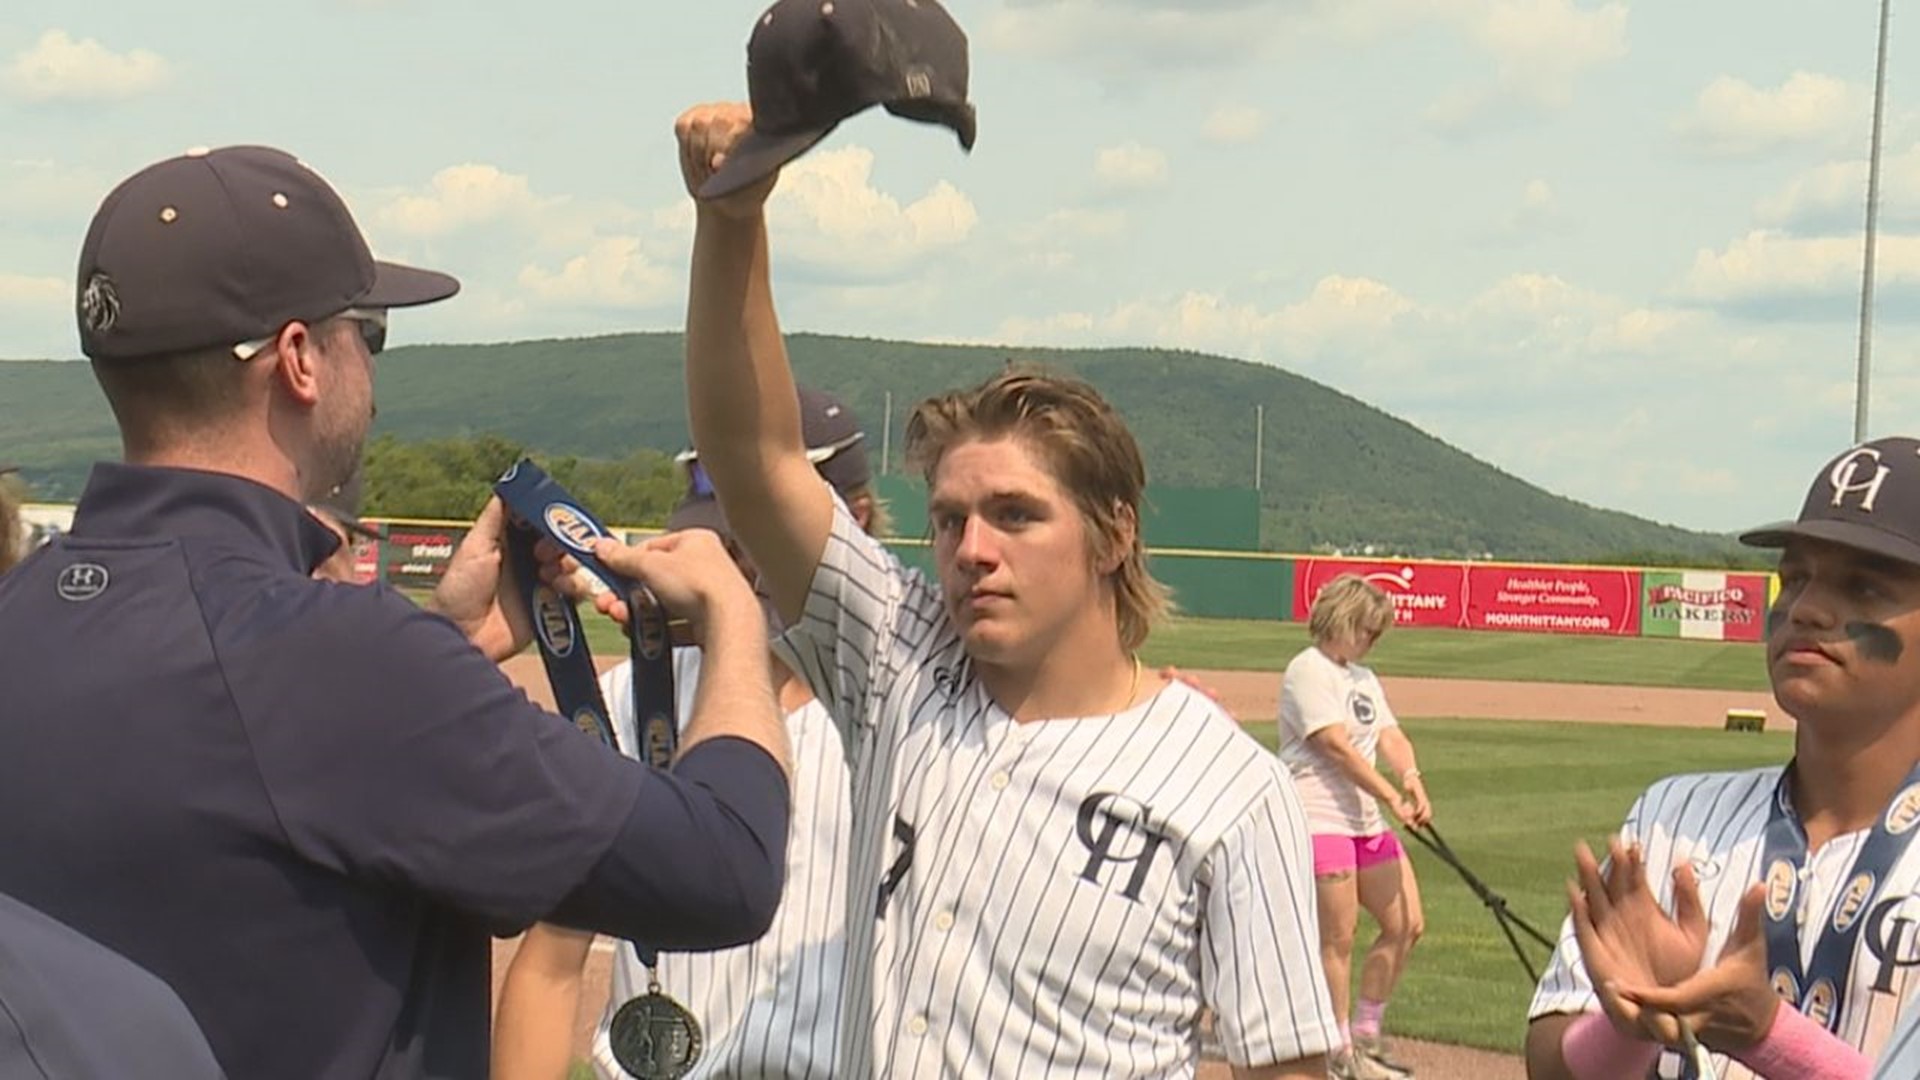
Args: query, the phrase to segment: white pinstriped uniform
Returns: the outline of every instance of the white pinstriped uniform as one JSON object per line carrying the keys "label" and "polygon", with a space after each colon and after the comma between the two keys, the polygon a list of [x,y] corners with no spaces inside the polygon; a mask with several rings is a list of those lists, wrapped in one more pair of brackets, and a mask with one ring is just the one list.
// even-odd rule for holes
{"label": "white pinstriped uniform", "polygon": [[1873,1076],[1875,1080],[1912,1080],[1920,1075],[1920,998],[1908,1003],[1902,1014],[1900,1023],[1885,1046]]}
{"label": "white pinstriped uniform", "polygon": [[[1712,927],[1706,957],[1717,957],[1733,924],[1742,893],[1761,879],[1765,829],[1770,803],[1783,768],[1777,766],[1734,773],[1686,774],[1657,781],[1634,803],[1621,830],[1623,840],[1637,840],[1644,849],[1650,882],[1661,904],[1671,911],[1672,887],[1669,870],[1679,859],[1691,860]],[[1888,1040],[1903,1002],[1920,997],[1920,897],[1920,844],[1912,844],[1892,868],[1858,938],[1838,1035],[1873,1059]],[[1808,860],[1799,893],[1803,905],[1802,964],[1807,962],[1818,936],[1813,930],[1830,924],[1841,886],[1869,831],[1863,830],[1831,839]],[[1598,1009],[1568,920],[1564,925],[1559,946],[1533,998],[1529,1017]],[[1715,1067],[1722,1080],[1746,1080],[1755,1074],[1736,1062],[1714,1054]],[[1680,1058],[1671,1051],[1661,1056],[1654,1075],[1677,1078]],[[1900,1074],[1906,1080],[1920,1076],[1916,1071]]]}
{"label": "white pinstriped uniform", "polygon": [[1201,1006],[1212,1008],[1221,1044],[1234,1062],[1264,1064],[1325,1052],[1338,1038],[1320,965],[1310,847],[1301,809],[1285,770],[1206,696],[1178,683],[1122,714],[1019,724],[987,699],[933,584],[903,566],[838,507],[802,621],[783,640],[801,671],[847,728],[854,801],[848,940],[849,974],[841,1059],[848,1077],[1192,1077],[1197,1063]]}
{"label": "white pinstriped uniform", "polygon": [[[792,805],[785,891],[768,934],[750,945],[709,953],[661,953],[657,970],[663,991],[689,1008],[701,1025],[705,1046],[688,1080],[729,1077],[831,1080],[838,1075],[834,1067],[844,970],[846,856],[850,830],[848,776],[841,741],[823,706],[816,700],[785,715],[793,752]],[[611,997],[593,1038],[592,1057],[601,1077],[623,1080],[628,1076],[612,1055],[607,1027],[621,1003],[646,991],[646,974],[628,944],[619,942],[614,960]],[[624,663],[601,677],[602,690],[622,749],[637,746],[630,666]],[[700,650],[682,647],[673,653],[680,718],[690,718],[700,669]]]}

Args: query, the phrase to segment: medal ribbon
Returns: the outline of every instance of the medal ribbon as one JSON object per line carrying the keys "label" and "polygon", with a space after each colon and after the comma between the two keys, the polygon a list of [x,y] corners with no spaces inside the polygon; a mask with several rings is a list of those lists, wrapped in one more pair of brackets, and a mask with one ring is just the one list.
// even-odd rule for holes
{"label": "medal ribbon", "polygon": [[[639,759],[661,770],[670,767],[679,739],[667,613],[646,587],[609,568],[591,553],[594,540],[612,535],[558,483],[530,460],[523,459],[505,471],[494,489],[514,516],[507,527],[507,550],[535,631],[535,638],[560,712],[587,733],[620,750],[575,602],[540,581],[534,547],[539,536],[551,540],[629,604],[631,628],[628,634]],[[657,963],[657,951],[630,941],[637,958],[650,974]]]}

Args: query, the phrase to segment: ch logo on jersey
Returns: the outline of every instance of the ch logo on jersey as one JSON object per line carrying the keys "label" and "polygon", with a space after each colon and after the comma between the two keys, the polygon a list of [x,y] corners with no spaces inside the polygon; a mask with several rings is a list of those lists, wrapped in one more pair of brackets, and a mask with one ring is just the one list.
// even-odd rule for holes
{"label": "ch logo on jersey", "polygon": [[[1869,447],[1860,447],[1835,462],[1828,476],[1828,481],[1833,490],[1831,507],[1843,507],[1849,496],[1860,495],[1859,511],[1872,514],[1881,485],[1892,470],[1882,463],[1879,450]],[[1871,470],[1871,475],[1863,477],[1861,471],[1863,466]]]}
{"label": "ch logo on jersey", "polygon": [[1776,859],[1770,865],[1766,874],[1765,909],[1769,919],[1778,922],[1785,920],[1791,910],[1798,881],[1798,875],[1792,863],[1785,859]]}
{"label": "ch logo on jersey", "polygon": [[1865,909],[1867,901],[1874,893],[1877,883],[1876,876],[1867,872],[1860,872],[1850,880],[1836,903],[1832,923],[1835,933],[1845,933],[1853,926]]}
{"label": "ch logo on jersey", "polygon": [[594,541],[609,535],[598,524],[582,510],[564,502],[554,502],[546,508],[543,515],[546,523],[556,537],[568,546],[582,553],[590,553]]}
{"label": "ch logo on jersey", "polygon": [[550,654],[562,659],[572,653],[576,642],[574,614],[557,592],[547,585],[541,584],[534,587],[533,596],[534,623],[541,640]]}
{"label": "ch logo on jersey", "polygon": [[93,563],[76,563],[63,568],[56,581],[56,592],[63,599],[74,602],[84,602],[95,598],[105,591],[110,581],[109,570],[102,565]]}
{"label": "ch logo on jersey", "polygon": [[1831,981],[1823,978],[1818,980],[1809,987],[1802,1010],[1812,1019],[1830,1030],[1836,998],[1835,988]]}
{"label": "ch logo on jersey", "polygon": [[877,896],[876,918],[884,918],[889,900],[911,868],[915,848],[916,832],[913,825],[896,815],[892,830],[893,837],[902,846],[883,878]]}
{"label": "ch logo on jersey", "polygon": [[1355,721],[1363,726],[1370,726],[1377,719],[1377,709],[1370,696],[1358,690],[1354,690],[1349,692],[1348,707],[1351,715]]}
{"label": "ch logo on jersey", "polygon": [[1894,977],[1899,968],[1920,967],[1920,922],[1913,908],[1916,897],[1898,896],[1885,899],[1874,906],[1865,923],[1863,934],[1868,952],[1879,963],[1872,986],[1877,993],[1892,993]]}
{"label": "ch logo on jersey", "polygon": [[1910,830],[1920,821],[1920,783],[1909,786],[1900,793],[1888,808],[1885,822],[1887,830],[1894,835],[1901,835]]}
{"label": "ch logo on jersey", "polygon": [[1077,814],[1076,837],[1089,850],[1090,856],[1079,876],[1083,880],[1100,885],[1105,863],[1131,864],[1132,868],[1121,894],[1128,900],[1137,902],[1144,887],[1155,855],[1167,842],[1166,834],[1148,826],[1150,808],[1117,793],[1096,791],[1081,803]]}

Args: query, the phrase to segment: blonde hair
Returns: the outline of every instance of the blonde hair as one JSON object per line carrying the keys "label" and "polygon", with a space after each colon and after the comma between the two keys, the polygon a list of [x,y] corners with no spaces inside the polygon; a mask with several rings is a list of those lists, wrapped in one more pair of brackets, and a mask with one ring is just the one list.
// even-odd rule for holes
{"label": "blonde hair", "polygon": [[1315,643],[1354,640],[1369,634],[1377,635],[1385,632],[1394,623],[1394,612],[1391,600],[1383,590],[1355,574],[1340,574],[1327,583],[1316,596],[1310,609],[1309,629]]}
{"label": "blonde hair", "polygon": [[1169,591],[1149,574],[1140,520],[1147,473],[1138,444],[1120,417],[1090,384],[1072,377],[1012,366],[978,386],[929,398],[916,407],[906,428],[905,450],[908,466],[921,472],[930,489],[943,456],[961,442],[1017,437],[1034,450],[1075,504],[1088,528],[1090,560],[1100,564],[1118,557],[1118,566],[1109,576],[1115,594],[1116,616],[1123,648],[1135,651],[1170,607]]}

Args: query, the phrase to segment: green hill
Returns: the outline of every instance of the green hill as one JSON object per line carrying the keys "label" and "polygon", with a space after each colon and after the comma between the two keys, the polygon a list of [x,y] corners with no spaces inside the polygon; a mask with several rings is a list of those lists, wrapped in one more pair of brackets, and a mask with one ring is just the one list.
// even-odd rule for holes
{"label": "green hill", "polygon": [[[1126,416],[1142,443],[1153,483],[1181,487],[1252,487],[1255,405],[1265,405],[1262,542],[1272,550],[1375,549],[1384,553],[1573,561],[1668,560],[1714,565],[1740,556],[1730,538],[1671,527],[1553,495],[1472,457],[1365,403],[1275,367],[1200,354],[1150,349],[1064,350],[921,344],[800,334],[789,345],[799,378],[841,393],[877,434],[889,392],[894,403],[892,457],[898,470],[899,436],[910,404],[939,389],[977,381],[1013,358],[1075,372],[1097,385]],[[550,453],[617,459],[642,446],[672,451],[687,443],[680,335],[649,333],[583,339],[398,348],[379,358],[379,431],[407,440],[492,432]],[[84,364],[49,362],[0,362],[0,458],[19,462],[43,499],[76,495],[90,461],[118,453],[112,420]]]}

